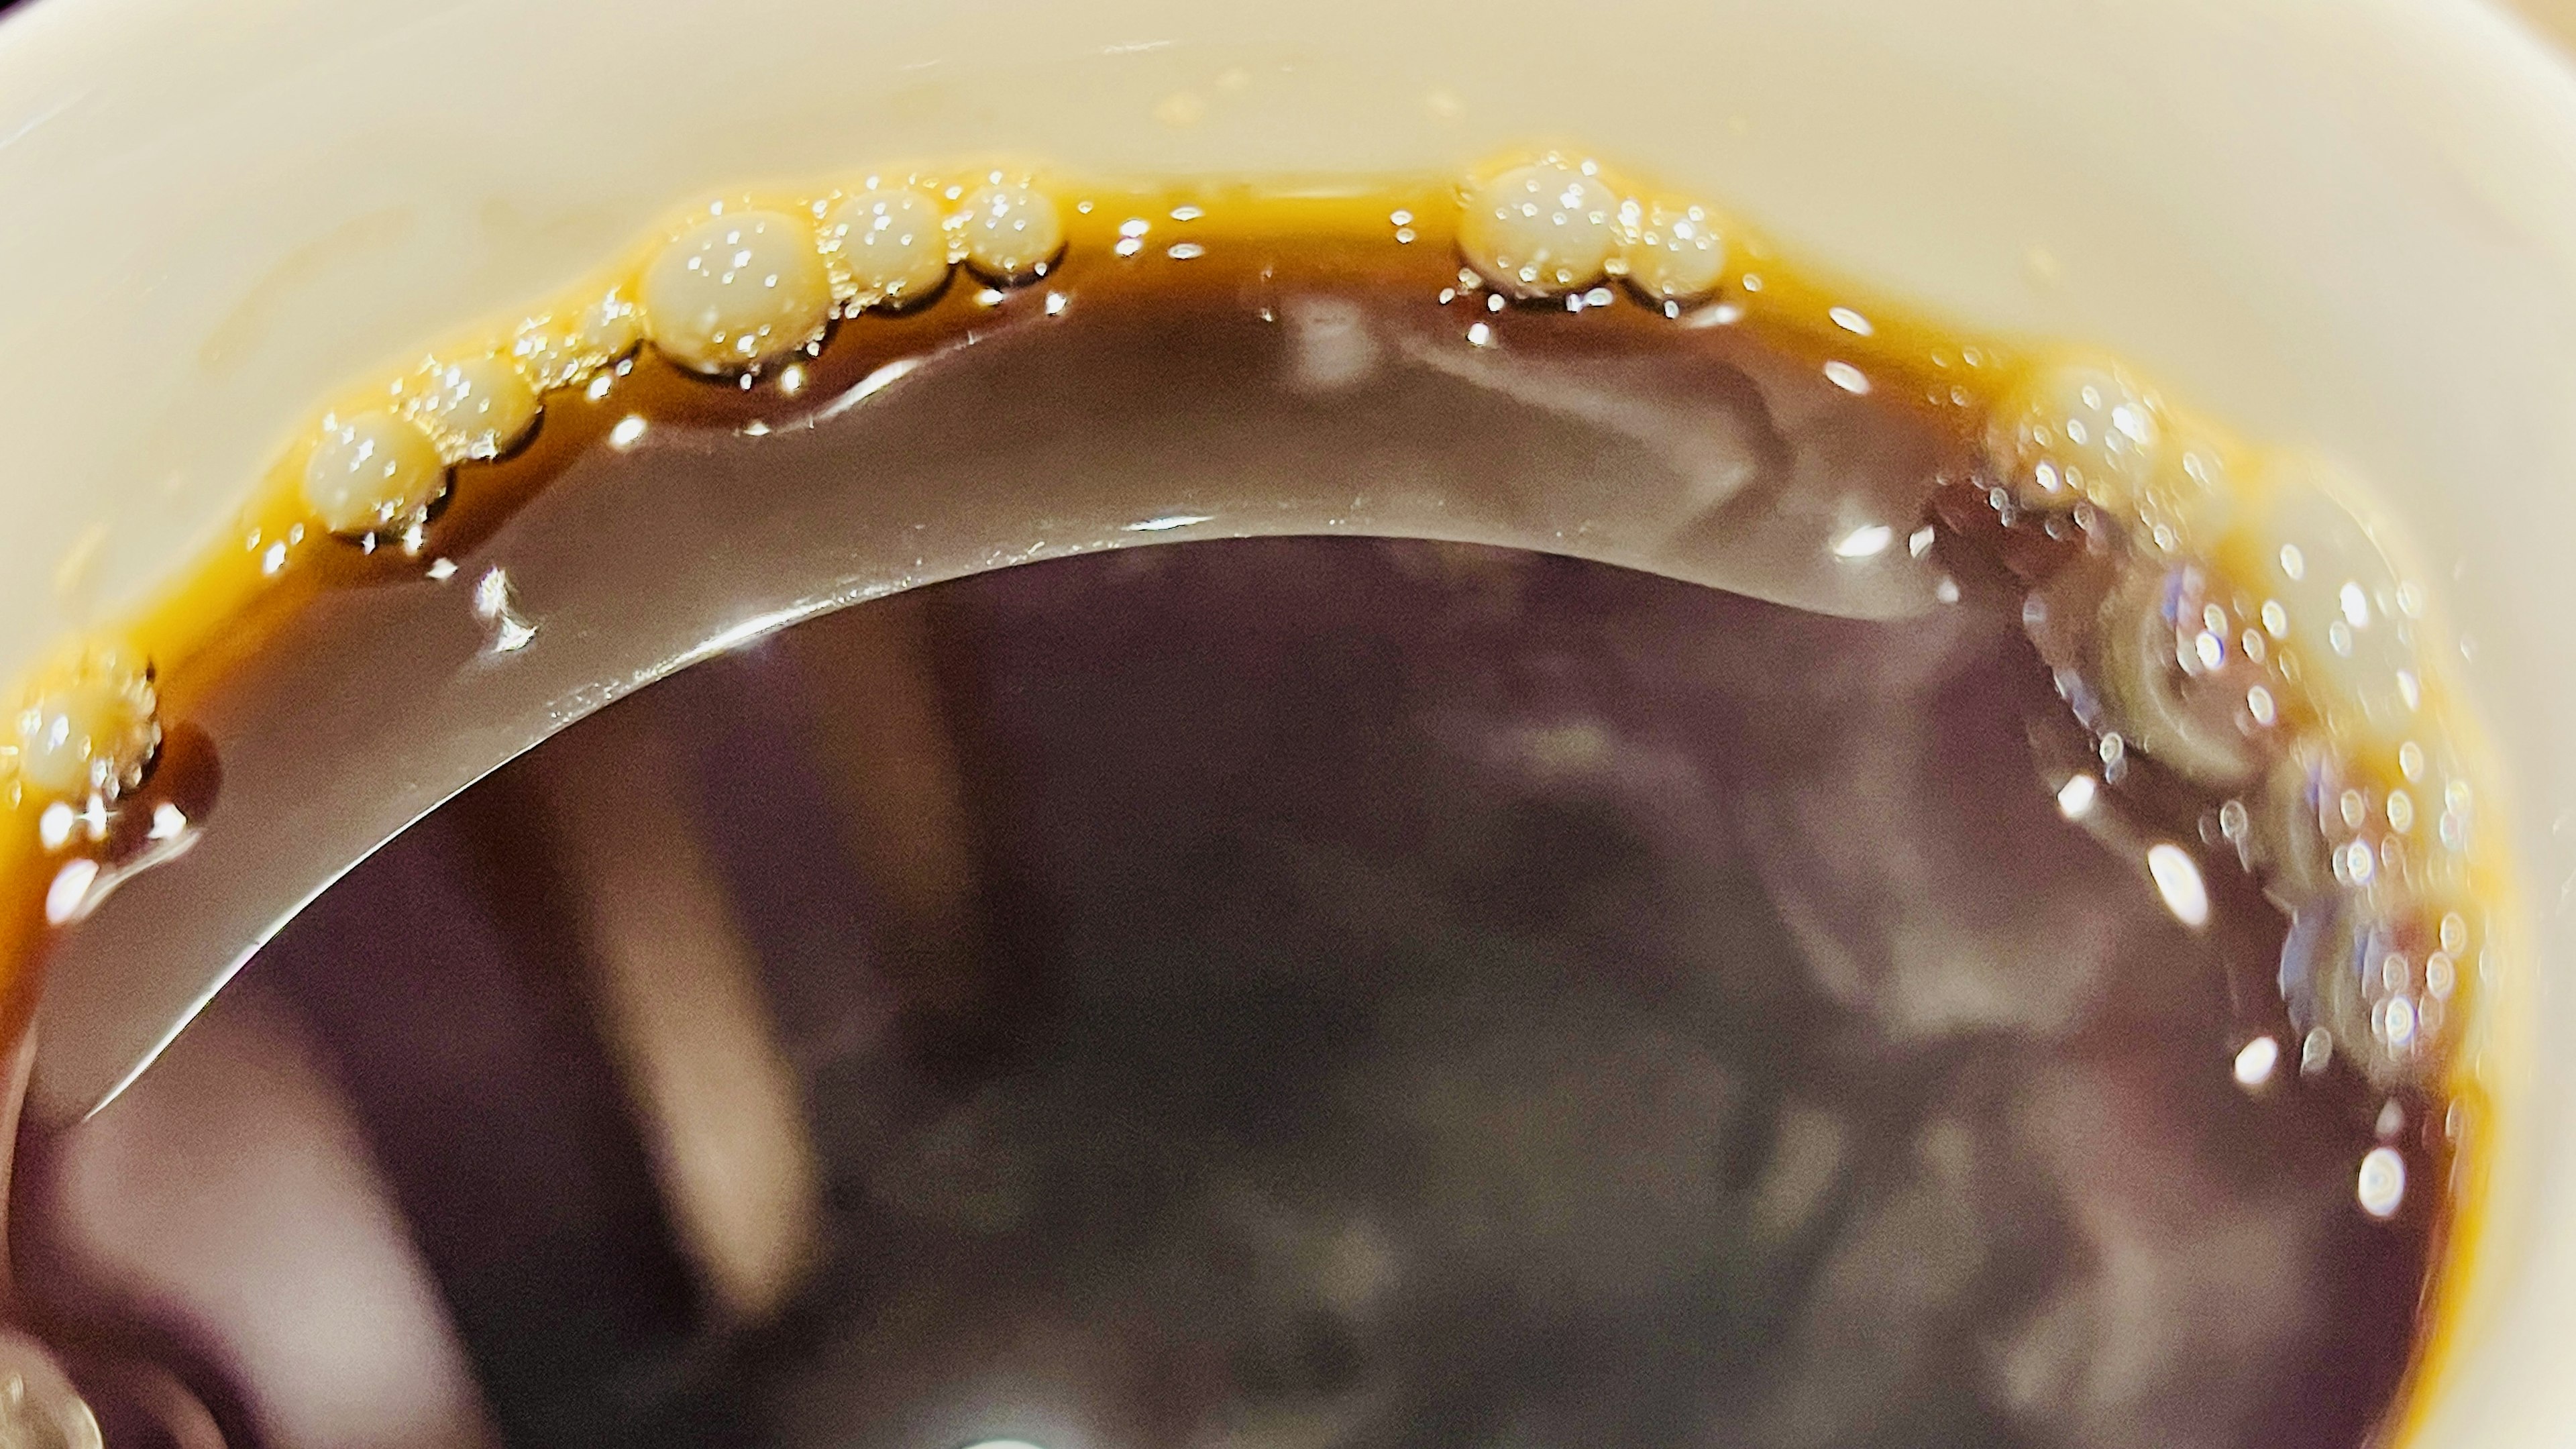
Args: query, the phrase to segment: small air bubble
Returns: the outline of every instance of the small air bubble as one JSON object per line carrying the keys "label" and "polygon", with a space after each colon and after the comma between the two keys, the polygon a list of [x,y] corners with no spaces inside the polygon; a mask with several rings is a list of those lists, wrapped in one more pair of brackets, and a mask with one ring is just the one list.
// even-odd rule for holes
{"label": "small air bubble", "polygon": [[1480,321],[1473,324],[1467,329],[1466,340],[1472,345],[1481,348],[1491,346],[1494,339],[1492,328],[1485,322]]}
{"label": "small air bubble", "polygon": [[2239,1085],[2250,1090],[2267,1084],[2275,1073],[2280,1057],[2279,1045],[2271,1036],[2260,1036],[2247,1043],[2234,1058],[2233,1074]]}
{"label": "small air bubble", "polygon": [[2181,847],[2168,843],[2159,843],[2148,850],[2147,862],[2150,873],[2168,910],[2184,925],[2195,928],[2205,925],[2210,917],[2210,903],[2206,887],[2197,865]]}
{"label": "small air bubble", "polygon": [[102,873],[99,861],[83,858],[65,863],[56,874],[47,892],[45,910],[48,923],[57,926],[70,924],[84,917],[93,904],[90,892]]}
{"label": "small air bubble", "polygon": [[1848,307],[1838,306],[1830,309],[1828,316],[1838,327],[1857,336],[1868,337],[1873,335],[1874,327],[1865,316]]}
{"label": "small air bubble", "polygon": [[2277,722],[2277,706],[2269,690],[2260,684],[2249,688],[2247,692],[2247,708],[2249,717],[2259,726],[2269,727]]}
{"label": "small air bubble", "polygon": [[1206,254],[1206,249],[1203,245],[1193,242],[1180,242],[1169,246],[1166,251],[1167,257],[1174,260],[1190,260],[1202,257]]}
{"label": "small air bubble", "polygon": [[2056,801],[2062,816],[2069,820],[2080,820],[2089,815],[2095,806],[2098,795],[2098,785],[2089,774],[2078,774],[2069,778],[2056,794]]}
{"label": "small air bubble", "polygon": [[1865,395],[1871,391],[1870,380],[1855,366],[1840,359],[1824,363],[1823,373],[1834,385],[1853,395]]}
{"label": "small air bubble", "polygon": [[1910,556],[1918,559],[1927,555],[1935,541],[1935,529],[1929,525],[1923,525],[1908,536],[1908,551]]}
{"label": "small air bubble", "polygon": [[648,428],[647,420],[640,415],[630,414],[615,424],[607,437],[611,445],[622,449],[631,447],[645,436]]}
{"label": "small air bubble", "polygon": [[1855,560],[1875,557],[1885,552],[1893,542],[1895,532],[1884,524],[1870,524],[1853,529],[1832,545],[1832,551],[1836,557],[1848,560]]}
{"label": "small air bubble", "polygon": [[2305,560],[2302,552],[2295,544],[2284,544],[2279,551],[2279,564],[2284,575],[2294,582],[2303,579],[2305,574]]}
{"label": "small air bubble", "polygon": [[2382,1146],[2373,1149],[2363,1158],[2357,1177],[2356,1196],[2362,1208],[2372,1216],[2383,1220],[2394,1216],[2402,1203],[2406,1185],[2406,1173],[2403,1157],[2392,1148]]}
{"label": "small air bubble", "polygon": [[2331,1035],[2322,1026],[2310,1030],[2302,1040],[2300,1065],[2301,1075],[2314,1075],[2324,1070],[2331,1063],[2333,1047]]}
{"label": "small air bubble", "polygon": [[2241,842],[2246,838],[2250,823],[2249,813],[2241,800],[2229,799],[2221,805],[2218,813],[2220,830],[2223,837],[2233,842]]}

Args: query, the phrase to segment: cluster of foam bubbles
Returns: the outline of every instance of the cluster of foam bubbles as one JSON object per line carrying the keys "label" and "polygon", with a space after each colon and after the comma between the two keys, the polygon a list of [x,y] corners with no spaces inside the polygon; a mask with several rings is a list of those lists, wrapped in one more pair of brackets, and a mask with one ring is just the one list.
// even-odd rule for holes
{"label": "cluster of foam bubbles", "polygon": [[1616,190],[1597,162],[1552,153],[1475,179],[1463,190],[1457,237],[1465,261],[1497,292],[1524,302],[1583,295],[1606,278],[1619,277],[1645,298],[1672,311],[1715,294],[1725,281],[1729,259],[1726,225],[1704,204]]}
{"label": "cluster of foam bubbles", "polygon": [[[2380,1084],[2418,1078],[2444,1058],[2459,984],[2488,950],[2471,880],[2474,795],[2432,674],[2426,590],[2399,568],[2350,503],[2357,491],[2318,459],[2246,448],[2175,406],[2118,363],[2066,356],[2013,365],[1987,356],[2004,383],[1948,392],[1948,402],[1986,411],[1976,449],[1992,507],[2006,522],[2083,540],[2088,559],[2034,588],[2031,621],[2070,704],[2099,742],[2099,768],[2063,782],[2070,814],[2091,813],[2140,755],[2212,795],[2206,845],[2230,849],[2292,917],[2279,975],[2303,1070],[2315,1072],[2340,1051]],[[1759,289],[1758,277],[1730,273],[1730,239],[1744,234],[1709,207],[1623,185],[1591,160],[1554,152],[1481,175],[1460,190],[1461,256],[1498,304],[1598,305],[1614,280],[1674,318]],[[1847,306],[1824,309],[1838,348],[1861,361],[1825,364],[1837,384],[1866,392],[1869,376],[1946,371],[1967,349],[1914,357]],[[2176,914],[2206,916],[2208,894],[2187,854],[2165,844],[2144,861]]]}
{"label": "cluster of foam bubbles", "polygon": [[[423,357],[414,367],[326,412],[301,447],[295,471],[302,510],[319,530],[373,549],[390,541],[418,551],[426,523],[452,487],[456,464],[504,458],[535,433],[548,392],[584,388],[597,397],[641,345],[696,373],[751,380],[768,367],[817,350],[832,323],[868,308],[899,309],[933,297],[961,263],[995,286],[1028,282],[1050,270],[1065,244],[1062,217],[1052,196],[1023,176],[996,170],[964,182],[919,175],[870,175],[857,185],[781,202],[718,202],[664,232],[635,265],[521,321],[504,336]],[[162,741],[150,666],[132,650],[93,644],[25,685],[0,748],[0,803],[85,807],[94,815],[141,782]],[[270,549],[262,571],[274,574],[307,531],[300,523]]]}
{"label": "cluster of foam bubbles", "polygon": [[763,370],[817,350],[834,322],[864,310],[905,308],[937,294],[960,263],[999,286],[1031,280],[1049,270],[1065,243],[1062,218],[1053,198],[1024,178],[994,170],[974,182],[871,175],[855,186],[785,201],[750,199],[715,203],[670,229],[624,274],[524,321],[506,338],[432,357],[351,408],[325,415],[300,471],[303,503],[324,530],[372,545],[389,538],[417,545],[421,526],[450,486],[454,464],[502,458],[531,436],[550,390],[598,387],[642,345],[691,372],[752,382]]}
{"label": "cluster of foam bubbles", "polygon": [[2353,487],[2317,459],[2229,445],[2115,365],[2065,360],[2028,368],[1996,401],[1983,447],[1991,501],[1999,513],[2066,522],[2092,541],[2091,557],[2036,589],[2028,613],[2070,704],[2099,742],[2101,784],[2116,788],[2134,756],[2150,759],[2218,802],[2205,825],[2292,919],[2278,977],[2306,1072],[2341,1052],[2382,1085],[2417,1077],[2446,1056],[2459,984],[2487,949],[2472,881],[2473,792],[2433,675],[2426,597],[2347,502]]}
{"label": "cluster of foam bubbles", "polygon": [[[2013,365],[1975,348],[1938,348],[1821,301],[1813,324],[1835,344],[1825,375],[1849,392],[1869,392],[1872,378],[1925,380],[1961,417],[1984,413],[1980,479],[2003,521],[2083,540],[2084,563],[2033,584],[2033,631],[2100,752],[2098,767],[2065,782],[2061,801],[2116,799],[2133,756],[2150,760],[2217,798],[2205,845],[2232,850],[2293,919],[2280,976],[2306,1070],[2343,1053],[2383,1084],[2417,1076],[2443,1058],[2456,990],[2487,948],[2470,876],[2472,792],[2429,677],[2425,590],[2395,566],[2322,464],[2249,450],[2183,413],[2116,363],[2076,358]],[[741,198],[709,206],[663,231],[630,265],[478,344],[439,352],[324,415],[290,467],[314,533],[416,550],[460,463],[504,457],[533,434],[552,391],[605,392],[641,346],[694,373],[750,384],[765,371],[817,353],[836,320],[931,298],[961,264],[995,288],[1045,276],[1067,243],[1059,202],[1025,176],[986,170],[966,179],[884,174],[798,198]],[[1459,189],[1455,236],[1466,274],[1491,305],[1606,306],[1618,285],[1671,318],[1735,320],[1762,282],[1745,267],[1764,248],[1708,204],[1619,183],[1594,161],[1551,152],[1478,174]],[[148,668],[129,651],[95,647],[29,688],[0,747],[0,786],[15,800],[109,802],[142,778],[161,736]],[[2179,915],[2208,908],[2189,857],[2170,845],[2141,859]]]}

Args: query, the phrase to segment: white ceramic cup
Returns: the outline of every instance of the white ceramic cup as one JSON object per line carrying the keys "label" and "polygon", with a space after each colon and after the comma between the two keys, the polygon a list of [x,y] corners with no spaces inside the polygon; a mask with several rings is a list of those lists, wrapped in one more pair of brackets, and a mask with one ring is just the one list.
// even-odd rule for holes
{"label": "white ceramic cup", "polygon": [[[545,294],[612,254],[655,215],[713,188],[829,175],[882,158],[1013,152],[1092,174],[1425,172],[1538,141],[1570,141],[1732,207],[1805,254],[1971,326],[2110,347],[2250,437],[2317,445],[2355,465],[2411,536],[2475,655],[2458,668],[2497,745],[2525,887],[2526,980],[2494,1000],[2543,1042],[2576,1030],[2565,883],[2576,860],[2576,565],[2576,78],[2512,23],[2471,0],[1728,0],[1620,0],[1591,6],[1314,0],[1291,7],[1146,0],[619,0],[35,0],[0,25],[0,675],[54,637],[148,593],[211,535],[318,398],[426,340]],[[2576,1056],[2544,1050],[2497,1064],[2503,1115],[2480,1292],[2415,1444],[2424,1449],[2539,1449],[2576,1438],[2576,1152]]]}

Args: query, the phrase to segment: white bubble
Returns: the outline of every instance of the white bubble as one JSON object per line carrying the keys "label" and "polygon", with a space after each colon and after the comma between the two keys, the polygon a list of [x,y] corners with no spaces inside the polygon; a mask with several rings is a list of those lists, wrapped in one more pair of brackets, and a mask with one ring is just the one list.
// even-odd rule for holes
{"label": "white bubble", "polygon": [[1618,252],[1630,285],[1657,302],[1691,302],[1718,291],[1728,257],[1725,243],[1715,219],[1701,206],[1658,202],[1646,207],[1632,201],[1621,208],[1627,234]]}
{"label": "white bubble", "polygon": [[80,858],[66,862],[58,871],[48,889],[45,906],[47,923],[59,926],[73,923],[85,917],[95,904],[93,891],[103,871],[98,860]]}
{"label": "white bubble", "polygon": [[326,416],[302,475],[302,498],[325,527],[344,536],[400,531],[415,521],[443,494],[446,484],[446,462],[425,429],[389,410],[377,409],[355,414]]}
{"label": "white bubble", "polygon": [[1851,560],[1871,558],[1885,552],[1894,541],[1894,530],[1884,524],[1872,524],[1853,529],[1832,545],[1832,551],[1836,557]]}
{"label": "white bubble", "polygon": [[2321,706],[2381,741],[2400,740],[2415,727],[2422,691],[2410,623],[2397,608],[2399,572],[2342,498],[2352,488],[2332,466],[2306,457],[2282,457],[2268,463],[2264,507],[2244,520],[2243,528],[2278,547],[2253,552],[2277,562],[2263,583],[2273,595],[2261,610],[2265,627],[2298,656],[2303,684]]}
{"label": "white bubble", "polygon": [[843,199],[826,215],[821,234],[827,257],[839,266],[856,306],[884,303],[900,305],[927,297],[946,279],[951,265],[943,211],[936,198],[910,187],[872,187]]}
{"label": "white bubble", "polygon": [[494,353],[428,364],[406,387],[406,412],[429,432],[444,461],[489,460],[508,452],[529,434],[541,411],[537,393],[510,360]]}
{"label": "white bubble", "polygon": [[2069,778],[2057,793],[2056,799],[2062,816],[2070,820],[2080,820],[2091,812],[2097,802],[2098,786],[2091,775],[2078,774]]}
{"label": "white bubble", "polygon": [[2196,928],[2205,925],[2210,917],[2210,903],[2205,883],[2193,858],[2180,847],[2169,843],[2159,843],[2148,849],[2147,860],[2149,871],[2168,910],[2184,925]]}
{"label": "white bubble", "polygon": [[805,347],[823,334],[833,302],[831,283],[812,224],[803,216],[781,211],[750,210],[710,217],[675,236],[645,267],[637,286],[647,334],[655,347],[683,367],[707,374],[747,369]]}
{"label": "white bubble", "polygon": [[2265,1085],[2275,1073],[2280,1057],[2280,1047],[2271,1036],[2260,1036],[2247,1043],[2235,1057],[2233,1070],[2235,1081],[2249,1089]]}
{"label": "white bubble", "polygon": [[538,392],[574,385],[632,353],[644,339],[640,311],[622,289],[612,289],[564,312],[538,315],[523,323],[511,343],[510,357]]}
{"label": "white bubble", "polygon": [[2363,1209],[2374,1217],[2385,1219],[2393,1216],[2402,1203],[2406,1187],[2406,1170],[2403,1158],[2396,1150],[2383,1146],[2372,1149],[2363,1159],[2357,1175],[2356,1196]]}
{"label": "white bubble", "polygon": [[2331,1061],[2333,1049],[2332,1033],[2321,1026],[2310,1029],[2302,1039],[2301,1047],[2300,1068],[2303,1075],[2312,1075],[2323,1070]]}
{"label": "white bubble", "polygon": [[995,281],[1016,282],[1042,275],[1062,250],[1065,236],[1059,208],[1048,194],[1029,185],[996,181],[970,193],[952,224],[962,247],[964,260],[979,273]]}
{"label": "white bubble", "polygon": [[1582,167],[1553,157],[1503,172],[1472,187],[1463,200],[1457,240],[1465,260],[1490,284],[1514,297],[1537,298],[1588,287],[1602,278],[1620,244],[1619,201],[1606,185]]}
{"label": "white bubble", "polygon": [[2122,369],[2103,363],[2075,363],[2043,367],[2024,376],[1997,402],[1986,441],[1992,462],[2025,507],[2068,507],[2082,501],[2121,511],[2148,491],[2162,458],[2163,412],[2160,402]]}
{"label": "white bubble", "polygon": [[20,704],[0,742],[0,775],[12,775],[40,795],[75,800],[98,798],[111,801],[138,784],[162,742],[157,696],[149,672],[114,651],[89,651],[39,683]]}
{"label": "white bubble", "polygon": [[1832,360],[1823,364],[1824,375],[1838,388],[1855,395],[1866,395],[1873,389],[1870,380],[1859,368],[1848,362],[1840,360]]}

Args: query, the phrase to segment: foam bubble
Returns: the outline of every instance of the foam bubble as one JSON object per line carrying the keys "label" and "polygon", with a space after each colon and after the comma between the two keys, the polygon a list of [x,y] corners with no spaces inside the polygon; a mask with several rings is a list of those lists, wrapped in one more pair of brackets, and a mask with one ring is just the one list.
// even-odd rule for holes
{"label": "foam bubble", "polygon": [[1457,240],[1465,260],[1491,285],[1515,297],[1538,298],[1587,287],[1603,278],[1620,245],[1619,199],[1586,165],[1552,157],[1504,171],[1472,187],[1463,199]]}
{"label": "foam bubble", "polygon": [[1629,284],[1657,302],[1688,302],[1706,297],[1718,290],[1729,254],[1715,218],[1701,205],[1659,202],[1648,204],[1629,202],[1620,209],[1626,235],[1618,255]]}
{"label": "foam bubble", "polygon": [[2147,492],[2163,459],[2164,409],[2152,394],[2123,370],[2108,363],[2076,362],[2042,366],[2018,380],[1998,402],[1989,425],[1988,448],[1994,465],[2024,507],[2065,508],[2084,501],[2122,513]]}
{"label": "foam bubble", "polygon": [[601,369],[632,354],[644,338],[640,310],[622,288],[612,288],[601,295],[559,313],[541,314],[522,323],[509,346],[510,357],[539,392],[576,385]]}
{"label": "foam bubble", "polygon": [[819,340],[828,322],[833,301],[831,282],[813,226],[805,217],[781,211],[749,210],[712,216],[678,234],[645,266],[637,288],[648,335],[655,347],[681,365],[706,374],[750,369]]}
{"label": "foam bubble", "polygon": [[161,742],[157,695],[148,668],[115,650],[91,650],[43,680],[23,700],[0,739],[0,776],[11,777],[39,795],[68,800],[96,798],[112,801],[140,783]]}
{"label": "foam bubble", "polygon": [[407,388],[406,412],[429,432],[445,461],[487,460],[506,454],[526,437],[537,421],[540,408],[537,393],[510,360],[495,353],[427,364]]}
{"label": "foam bubble", "polygon": [[839,268],[851,304],[862,307],[882,303],[900,305],[927,297],[946,279],[951,265],[942,209],[935,199],[912,187],[871,187],[840,200],[826,215],[821,235],[827,258]]}
{"label": "foam bubble", "polygon": [[2359,730],[2372,740],[2397,741],[2418,727],[2421,686],[2412,623],[2399,603],[2403,592],[2398,571],[2356,516],[2337,497],[2348,490],[2328,464],[2304,456],[2275,459],[2263,472],[2262,505],[2239,536],[2238,552],[2264,561],[2247,583],[2263,592],[2265,624],[2298,663],[2300,680],[2341,734]]}
{"label": "foam bubble", "polygon": [[2403,1157],[2392,1148],[2381,1146],[2372,1149],[2363,1159],[2356,1177],[2356,1197],[2363,1209],[2374,1217],[2384,1219],[2394,1216],[2402,1204],[2406,1188],[2406,1171]]}
{"label": "foam bubble", "polygon": [[445,491],[447,464],[424,428],[387,408],[325,417],[301,477],[303,499],[326,528],[345,537],[398,530],[418,519]]}
{"label": "foam bubble", "polygon": [[995,180],[967,196],[963,209],[953,221],[966,263],[988,279],[1001,282],[1025,281],[1044,274],[1065,245],[1061,212],[1052,198],[1027,184]]}

